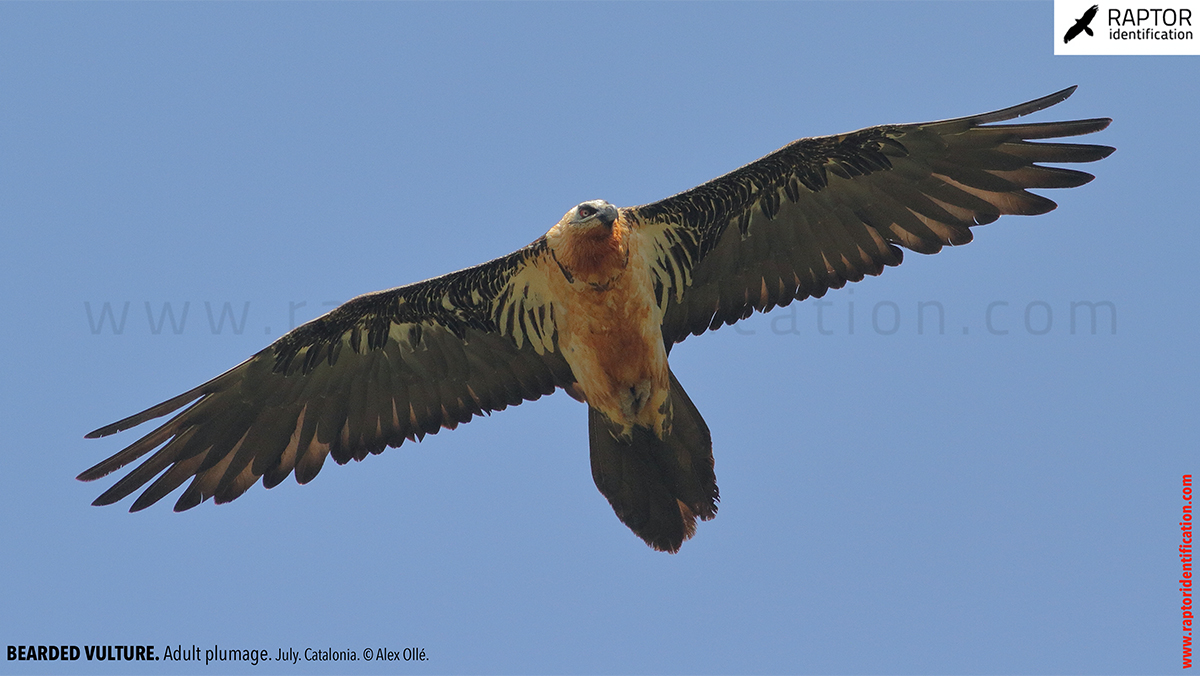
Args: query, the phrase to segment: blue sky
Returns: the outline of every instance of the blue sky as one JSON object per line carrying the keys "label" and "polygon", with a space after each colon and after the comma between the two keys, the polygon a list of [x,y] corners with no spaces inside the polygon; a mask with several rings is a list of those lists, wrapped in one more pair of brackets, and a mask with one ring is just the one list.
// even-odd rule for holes
{"label": "blue sky", "polygon": [[[4,290],[0,401],[7,441],[0,481],[0,643],[265,648],[424,648],[422,663],[41,664],[0,661],[0,673],[1177,673],[1180,663],[1178,529],[1181,475],[1197,471],[1196,171],[1200,57],[1053,57],[1050,2],[634,4],[0,4],[0,276]],[[209,380],[300,323],[355,295],[420,280],[502,255],[535,239],[580,200],[645,204],[715,177],[799,137],[970,114],[1017,104],[1076,83],[1076,95],[1035,119],[1115,118],[1094,140],[1118,147],[1085,188],[1051,192],[1060,209],[1038,218],[1007,217],[977,230],[975,243],[930,257],[909,253],[903,266],[826,296],[821,334],[811,300],[683,343],[671,355],[674,370],[712,428],[722,506],[675,557],[651,551],[617,520],[589,476],[585,407],[561,393],[341,468],[330,463],[312,484],[252,489],[235,503],[172,514],[169,500],[139,514],[88,505],[112,480],[83,485],[72,477],[135,439],[135,431],[95,442],[82,434]],[[1071,331],[1071,303],[1111,302],[1117,323],[1079,321]],[[945,332],[928,315],[918,331],[918,302],[945,308]]]}

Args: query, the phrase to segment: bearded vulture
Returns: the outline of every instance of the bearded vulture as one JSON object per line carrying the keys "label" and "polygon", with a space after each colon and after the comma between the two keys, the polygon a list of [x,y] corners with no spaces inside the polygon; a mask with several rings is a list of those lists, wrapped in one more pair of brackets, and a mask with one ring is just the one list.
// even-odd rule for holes
{"label": "bearded vulture", "polygon": [[971,226],[993,222],[1003,214],[1043,215],[1057,204],[1026,189],[1077,187],[1093,179],[1088,173],[1042,164],[1100,161],[1115,150],[1108,146],[1036,141],[1082,135],[1105,129],[1110,119],[995,125],[1055,105],[1071,95],[1074,88],[991,113],[927,123],[877,126],[841,135],[801,139],[724,176],[655,203],[622,209],[600,199],[580,203],[532,244],[501,258],[427,281],[360,296],[288,333],[241,364],[192,390],[86,435],[100,438],[184,410],[119,452],[77,476],[91,482],[156,451],[97,498],[93,505],[113,504],[149,483],[130,509],[143,510],[190,480],[174,506],[180,512],[211,498],[218,504],[236,499],[259,479],[270,489],[293,473],[301,485],[316,477],[328,455],[342,465],[496,411],[563,389],[589,406],[590,459],[594,481],[621,521],[655,550],[674,552],[695,532],[695,521],[716,516],[718,496],[709,428],[667,364],[671,347],[688,337],[879,274],[902,261],[902,247],[928,255],[972,240]]}

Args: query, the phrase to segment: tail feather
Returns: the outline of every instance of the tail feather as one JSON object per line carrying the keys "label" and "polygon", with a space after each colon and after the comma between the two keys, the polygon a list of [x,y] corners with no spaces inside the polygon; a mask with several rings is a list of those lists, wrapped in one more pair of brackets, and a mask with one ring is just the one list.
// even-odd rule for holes
{"label": "tail feather", "polygon": [[694,534],[696,518],[707,520],[715,517],[719,498],[714,472],[710,431],[700,414],[672,373],[670,403],[673,417],[671,428],[665,439],[660,439],[649,429],[636,426],[628,440],[620,437],[621,428],[596,409],[589,409],[589,430],[593,478],[599,490],[608,500],[621,521],[656,550],[674,553]]}

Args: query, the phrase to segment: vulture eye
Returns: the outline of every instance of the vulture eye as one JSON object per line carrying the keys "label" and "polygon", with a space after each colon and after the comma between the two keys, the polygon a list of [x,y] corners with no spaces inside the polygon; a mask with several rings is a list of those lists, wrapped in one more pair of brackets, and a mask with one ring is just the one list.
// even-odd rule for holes
{"label": "vulture eye", "polygon": [[582,205],[578,207],[578,213],[581,218],[587,218],[592,216],[597,213],[597,209],[589,205]]}

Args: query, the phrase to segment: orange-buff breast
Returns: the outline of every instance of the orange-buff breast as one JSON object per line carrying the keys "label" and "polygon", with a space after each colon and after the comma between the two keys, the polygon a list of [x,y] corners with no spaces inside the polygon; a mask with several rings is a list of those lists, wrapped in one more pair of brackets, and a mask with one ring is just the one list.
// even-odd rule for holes
{"label": "orange-buff breast", "polygon": [[642,262],[636,235],[619,220],[609,238],[579,237],[559,254],[559,262],[575,277],[572,284],[562,276],[556,290],[564,311],[559,316],[560,346],[589,404],[626,428],[636,423],[659,432],[666,422],[661,408],[669,389],[666,355],[661,336],[661,319],[654,297],[649,267]]}

